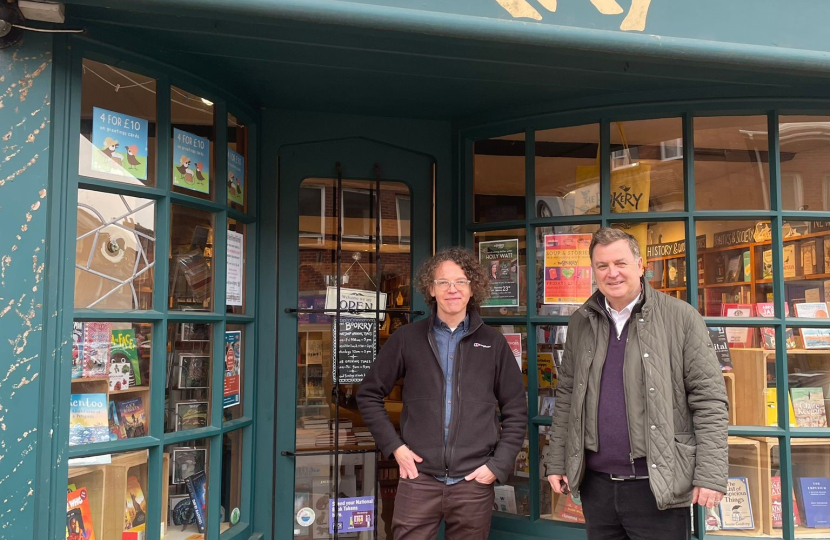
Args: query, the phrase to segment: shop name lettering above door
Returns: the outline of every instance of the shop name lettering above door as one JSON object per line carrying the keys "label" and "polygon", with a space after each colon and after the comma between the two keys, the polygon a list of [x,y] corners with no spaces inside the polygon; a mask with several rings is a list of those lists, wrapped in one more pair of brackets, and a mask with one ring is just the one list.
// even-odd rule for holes
{"label": "shop name lettering above door", "polygon": [[[651,0],[631,0],[630,8],[619,28],[623,31],[644,31]],[[528,18],[541,21],[543,17],[537,9],[533,7],[528,0],[496,0],[496,2],[516,18]],[[582,0],[589,1],[603,15],[613,16],[622,14],[625,10],[614,0]],[[538,0],[539,4],[548,11],[557,12],[557,0]]]}

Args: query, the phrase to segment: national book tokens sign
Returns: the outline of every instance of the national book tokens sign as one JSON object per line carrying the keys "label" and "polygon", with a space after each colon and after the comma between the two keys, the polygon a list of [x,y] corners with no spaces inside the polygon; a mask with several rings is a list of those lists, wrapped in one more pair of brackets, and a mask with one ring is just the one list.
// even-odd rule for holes
{"label": "national book tokens sign", "polygon": [[544,304],[581,304],[586,301],[592,292],[592,271],[589,252],[589,248],[592,236],[588,234],[559,234],[544,236],[545,255],[544,276]]}
{"label": "national book tokens sign", "polygon": [[363,318],[341,317],[339,321],[339,327],[335,327],[336,322],[332,322],[333,332],[339,333],[332,338],[333,360],[339,368],[332,371],[333,383],[338,384],[358,384],[362,382],[366,374],[374,362],[376,355],[376,346],[377,324],[376,320]]}
{"label": "national book tokens sign", "polygon": [[116,112],[94,107],[93,112],[92,139],[91,170],[143,180],[147,180],[148,132],[148,124],[147,120]]}
{"label": "national book tokens sign", "polygon": [[334,517],[329,521],[329,534],[334,535],[335,525],[340,534],[364,531],[372,531],[374,528],[374,497],[359,497],[355,498],[339,498],[337,501],[337,512],[334,508],[335,502],[334,498],[329,499],[329,507],[330,515]]}
{"label": "national book tokens sign", "polygon": [[210,141],[206,138],[197,136],[174,127],[173,142],[173,185],[206,194],[210,194]]}
{"label": "national book tokens sign", "polygon": [[479,255],[480,263],[485,269],[489,278],[489,297],[482,302],[482,307],[514,307],[519,305],[518,238],[509,240],[489,241],[479,243]]}

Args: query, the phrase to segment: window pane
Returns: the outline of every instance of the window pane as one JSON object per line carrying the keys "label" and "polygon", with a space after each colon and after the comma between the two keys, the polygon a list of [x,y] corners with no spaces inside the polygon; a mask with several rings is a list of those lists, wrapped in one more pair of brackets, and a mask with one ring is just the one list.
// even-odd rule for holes
{"label": "window pane", "polygon": [[792,458],[793,488],[799,511],[797,522],[798,526],[795,530],[795,537],[827,537],[830,533],[826,512],[821,516],[819,508],[826,511],[827,507],[813,494],[817,492],[824,496],[823,501],[827,501],[828,486],[830,475],[830,439],[792,439]]}
{"label": "window pane", "polygon": [[75,308],[88,308],[126,310],[133,309],[148,310],[153,308],[152,302],[155,248],[155,203],[151,200],[81,189],[78,194],[75,285]]}
{"label": "window pane", "polygon": [[246,370],[245,343],[245,327],[240,325],[230,325],[226,326],[224,352],[224,380],[223,403],[223,414],[224,422],[240,418],[243,416],[245,370]]}
{"label": "window pane", "polygon": [[[694,119],[694,157],[696,204],[697,210],[730,210],[769,209],[769,160],[767,126],[767,116],[730,117],[698,117]],[[741,197],[724,197],[723,186],[728,186],[733,193],[740,193]]]}
{"label": "window pane", "polygon": [[208,311],[212,309],[213,289],[213,268],[214,230],[215,216],[210,213],[173,204],[172,211],[170,275],[169,308],[179,310],[203,310]]}
{"label": "window pane", "polygon": [[168,324],[168,349],[166,386],[167,390],[165,428],[165,433],[200,428],[210,425],[212,369],[212,345],[213,325],[204,323],[189,322]]}
{"label": "window pane", "polygon": [[488,297],[483,303],[480,309],[481,315],[516,315],[526,313],[525,259],[526,255],[525,233],[524,229],[475,233],[473,251],[478,254],[489,283],[488,288]]}
{"label": "window pane", "polygon": [[[236,430],[223,436],[223,455],[222,460],[223,466],[221,500],[221,508],[225,511],[220,524],[220,532],[224,532],[228,528],[238,523],[241,517],[242,491],[242,462],[245,456],[243,452],[243,430]],[[245,509],[247,513],[250,509]]]}
{"label": "window pane", "polygon": [[214,150],[215,132],[213,103],[206,99],[176,87],[171,86],[171,115],[172,131],[171,135],[172,153],[172,169],[173,191],[210,200],[215,198],[214,182],[215,168]]}
{"label": "window pane", "polygon": [[536,229],[536,304],[539,315],[569,315],[577,310],[582,303],[596,290],[593,278],[588,251],[592,234],[599,229],[599,225],[589,224],[585,225],[550,227],[540,227]]}
{"label": "window pane", "polygon": [[[787,305],[787,313],[799,317],[811,317],[817,309],[827,313],[826,301],[830,301],[830,222],[818,221],[791,221],[785,221],[782,232],[784,239],[783,255],[784,263],[785,298]],[[768,258],[772,258],[768,246],[763,254]]]}
{"label": "window pane", "polygon": [[781,116],[779,120],[779,137],[782,183],[782,209],[788,210],[830,211],[830,168],[828,164],[830,149],[827,138],[830,133],[830,117],[818,116]]}
{"label": "window pane", "polygon": [[[576,504],[570,495],[566,496],[554,493],[545,474],[546,471],[540,471],[540,517],[543,519],[573,523],[584,524],[584,517],[581,504]],[[550,433],[547,426],[539,426],[539,438],[540,456],[543,456],[546,449],[550,442]]]}
{"label": "window pane", "polygon": [[521,133],[513,135],[478,141],[474,145],[474,180],[474,222],[490,222],[525,219],[525,134]]}
{"label": "window pane", "polygon": [[770,336],[775,336],[772,328],[709,327],[709,334],[717,355],[721,367],[729,402],[729,425],[758,426],[778,426],[778,410],[775,351],[760,346],[746,347],[746,342],[769,342]]}
{"label": "window pane", "polygon": [[226,273],[226,313],[241,314],[246,313],[247,274],[248,268],[247,261],[248,233],[248,226],[228,218]]}
{"label": "window pane", "polygon": [[[149,491],[148,474],[148,454],[146,450],[69,459],[67,486],[67,504],[66,521],[67,539],[121,539],[124,532],[137,532],[142,535],[151,525],[147,523],[148,506],[152,504],[161,504],[164,513],[165,497],[159,502],[158,495]],[[165,455],[163,462],[163,471],[168,471],[168,461]]]}
{"label": "window pane", "polygon": [[644,268],[644,277],[651,285],[655,289],[688,302],[686,291],[687,283],[687,272],[685,226],[682,222],[652,222],[650,223],[612,223],[611,227],[622,229],[636,238],[639,242]]}
{"label": "window pane", "polygon": [[680,211],[684,210],[682,124],[680,117],[663,119],[610,123],[611,211],[617,213],[657,211]]}
{"label": "window pane", "polygon": [[599,124],[591,124],[582,126],[537,131],[535,137],[535,161],[536,217],[546,217],[562,215],[575,215],[599,213]]}
{"label": "window pane", "polygon": [[102,63],[84,59],[83,64],[79,162],[79,175],[139,185],[155,186],[156,182],[156,80]]}
{"label": "window pane", "polygon": [[233,115],[229,113],[227,130],[228,144],[228,177],[227,181],[228,191],[228,205],[232,208],[243,212],[247,211],[248,179],[247,175],[248,169],[248,128],[244,125]]}
{"label": "window pane", "polygon": [[830,331],[822,329],[797,328],[788,330],[797,336],[796,340],[810,347],[794,349],[787,351],[788,363],[788,377],[794,417],[790,422],[792,427],[815,428],[828,428],[828,405],[830,405],[830,349],[830,344],[825,345],[823,350],[814,348],[814,333],[818,332],[827,335]]}
{"label": "window pane", "polygon": [[[171,536],[175,533],[174,538],[184,538],[194,540],[205,537],[205,531],[208,521],[208,479],[210,459],[208,439],[199,439],[166,446],[164,451],[169,460],[169,472],[165,471],[167,506],[162,508],[162,515],[166,518],[167,530]],[[228,527],[219,527],[223,530]]]}
{"label": "window pane", "polygon": [[527,431],[522,446],[517,456],[513,471],[509,474],[507,482],[503,484],[497,483],[494,488],[495,492],[494,510],[500,512],[522,516],[530,516],[530,486],[529,477],[531,473],[530,459],[529,435]]}
{"label": "window pane", "polygon": [[[557,371],[562,362],[564,347],[567,337],[567,325],[538,325],[536,329],[536,340],[537,344],[536,361],[538,396],[537,410],[539,416],[552,416],[555,399],[555,391],[558,380]],[[543,429],[542,433],[548,433],[550,429]]]}

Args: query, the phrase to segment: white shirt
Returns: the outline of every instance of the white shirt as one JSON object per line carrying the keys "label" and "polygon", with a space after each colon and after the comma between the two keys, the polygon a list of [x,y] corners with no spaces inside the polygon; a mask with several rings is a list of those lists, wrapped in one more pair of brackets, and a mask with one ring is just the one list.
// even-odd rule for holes
{"label": "white shirt", "polygon": [[613,321],[615,326],[618,339],[626,323],[630,318],[633,308],[642,298],[642,290],[635,299],[619,312],[613,309],[608,302],[606,297],[605,302],[605,306]]}

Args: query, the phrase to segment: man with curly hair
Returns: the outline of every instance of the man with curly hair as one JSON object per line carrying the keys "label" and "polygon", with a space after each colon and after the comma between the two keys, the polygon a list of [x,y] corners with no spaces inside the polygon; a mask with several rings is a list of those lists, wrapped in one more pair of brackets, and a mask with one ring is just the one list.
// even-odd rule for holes
{"label": "man with curly hair", "polygon": [[[429,318],[402,327],[386,342],[359,389],[357,399],[361,414],[384,455],[393,455],[399,465],[400,475],[392,524],[394,540],[430,540],[436,537],[441,520],[445,521],[445,539],[450,540],[485,540],[488,536],[494,497],[494,480],[505,482],[523,442],[527,423],[527,405],[521,371],[505,338],[501,333],[483,323],[478,310],[488,291],[488,276],[471,250],[454,247],[440,251],[421,266],[416,277],[418,287],[432,308]],[[383,401],[400,377],[404,380],[402,409],[399,435],[389,418]]]}

